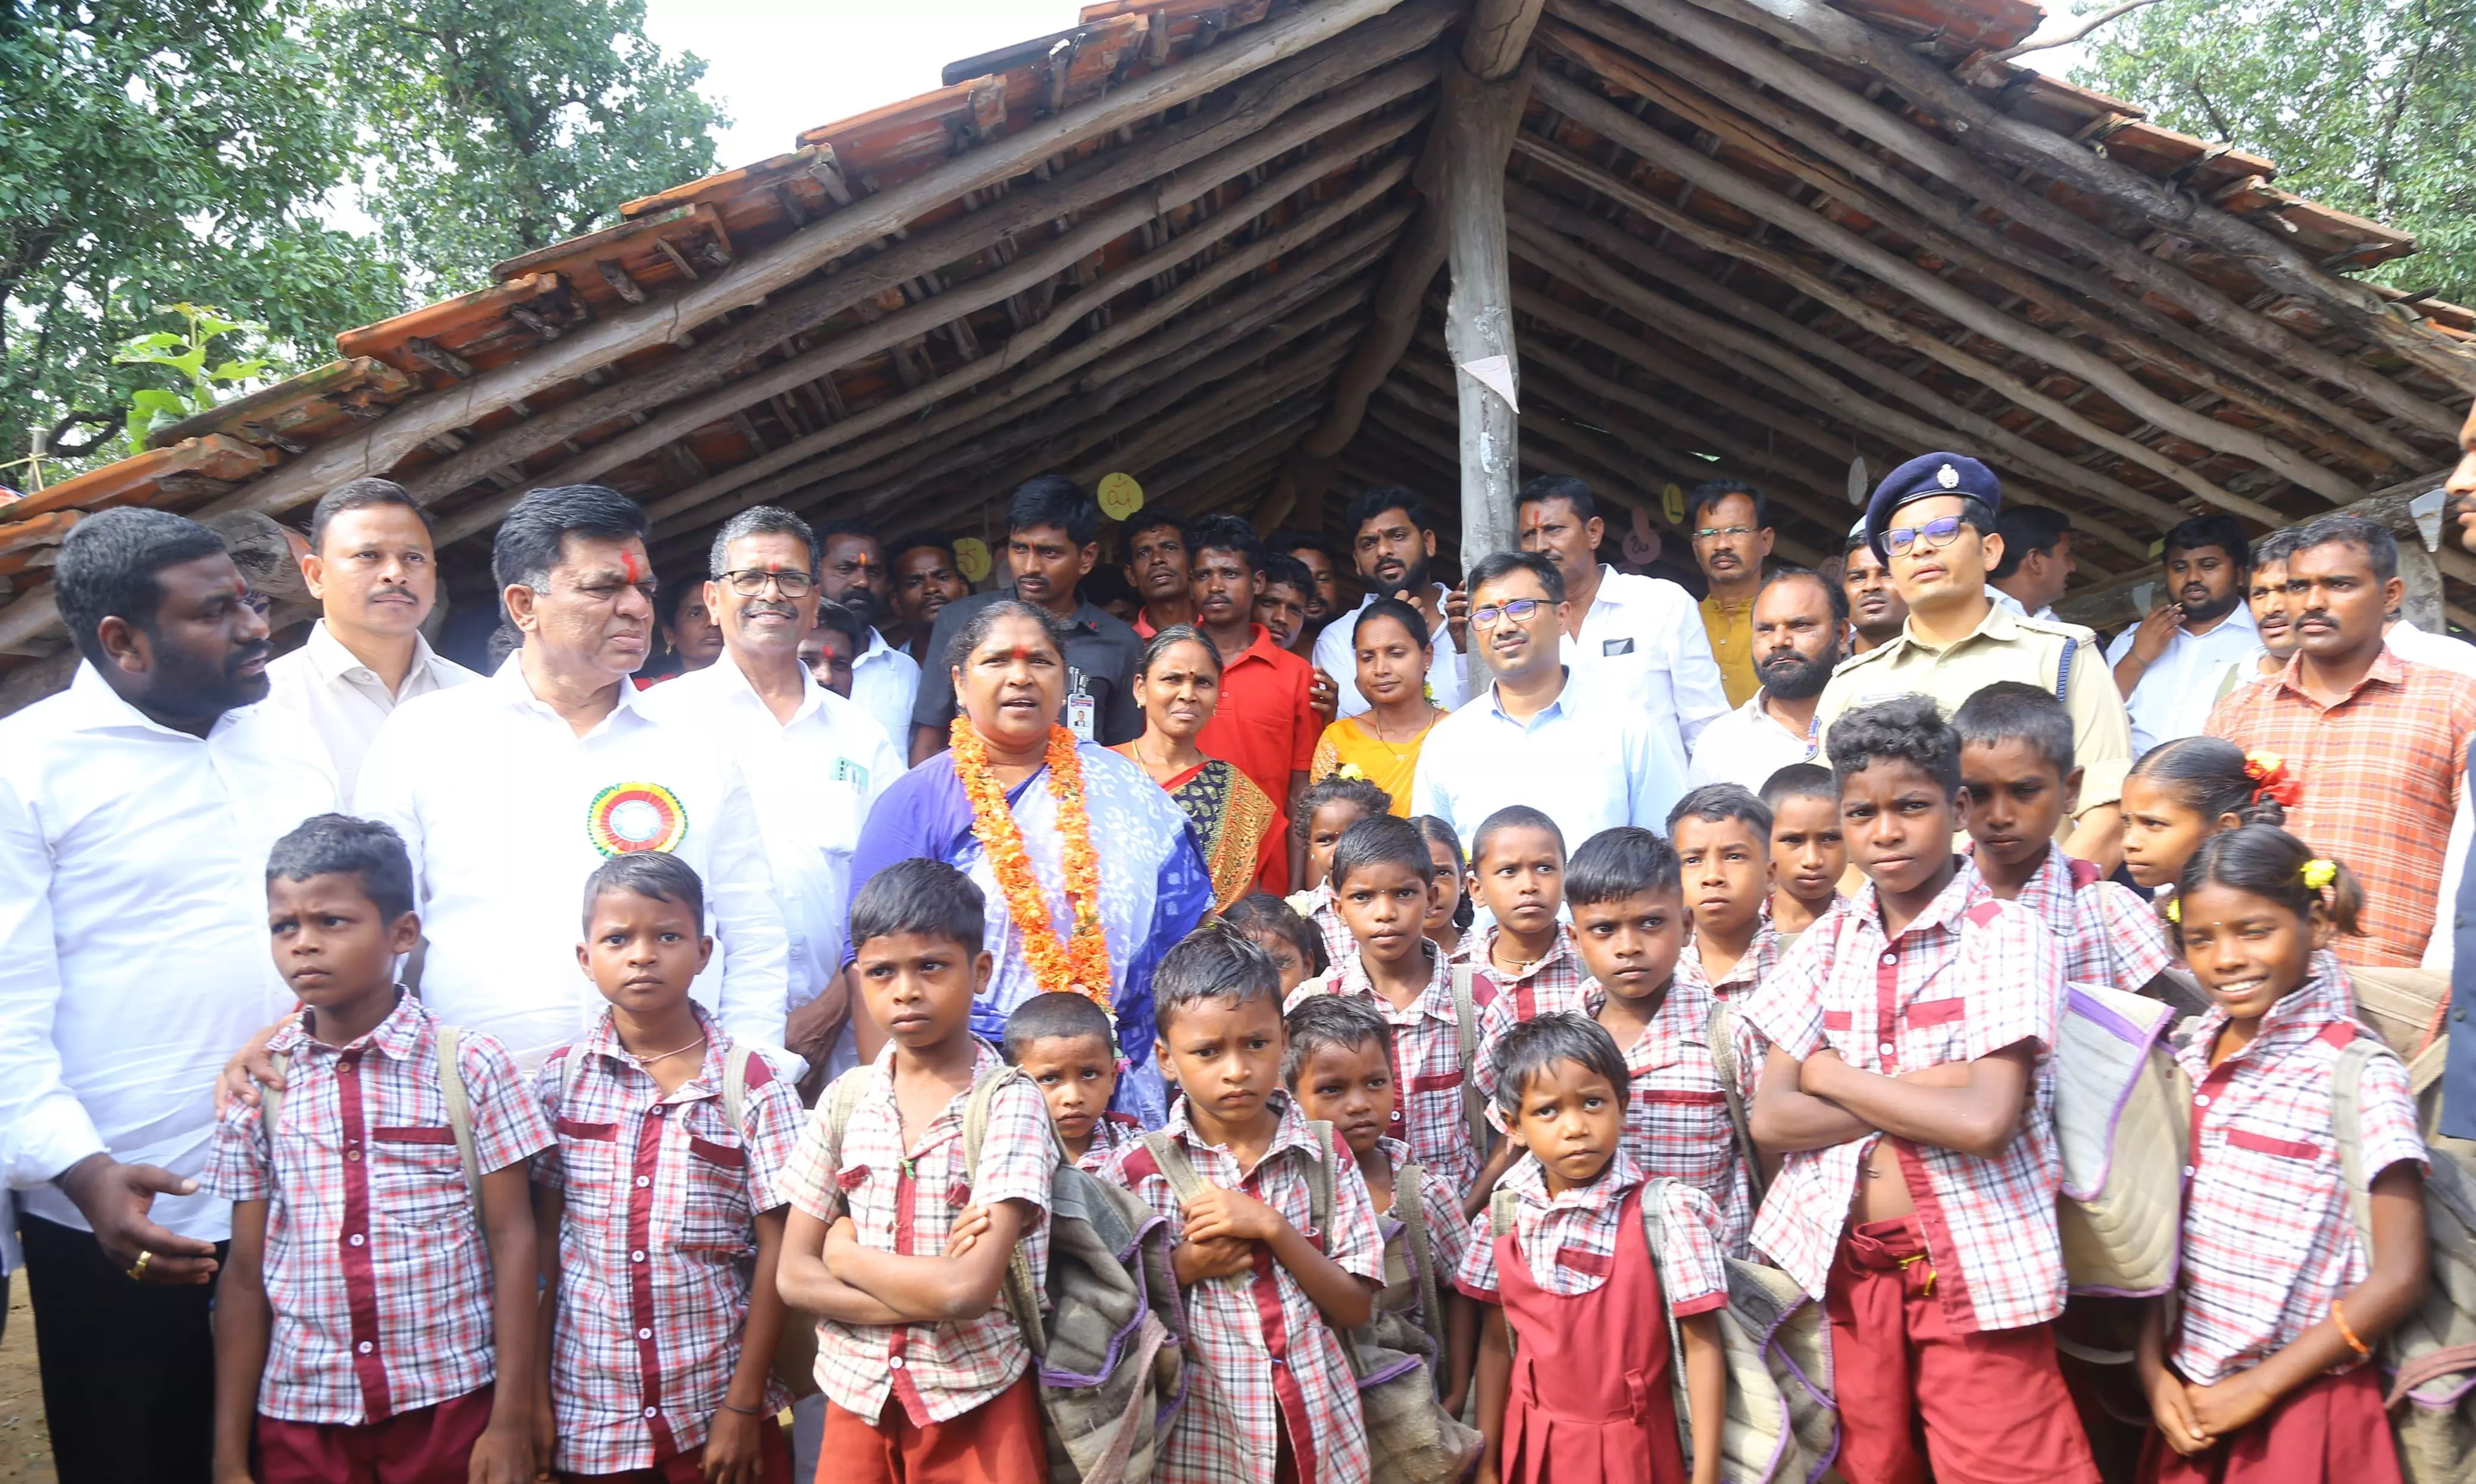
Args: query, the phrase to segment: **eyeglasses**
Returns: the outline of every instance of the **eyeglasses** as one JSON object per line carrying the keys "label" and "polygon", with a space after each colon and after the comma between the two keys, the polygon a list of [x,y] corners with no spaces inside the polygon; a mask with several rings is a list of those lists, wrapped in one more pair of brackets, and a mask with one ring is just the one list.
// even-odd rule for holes
{"label": "eyeglasses", "polygon": [[739,569],[723,574],[722,579],[733,593],[747,598],[762,594],[769,582],[775,585],[784,597],[795,599],[805,595],[817,584],[806,571],[799,569]]}
{"label": "eyeglasses", "polygon": [[1692,532],[1695,539],[1734,538],[1754,534],[1754,529],[1739,526],[1732,526],[1723,528],[1697,528]]}
{"label": "eyeglasses", "polygon": [[1884,546],[1889,554],[1896,556],[1904,553],[1920,540],[1928,549],[1942,549],[1951,544],[1966,522],[1962,517],[1954,515],[1936,518],[1915,528],[1894,528],[1884,532]]}
{"label": "eyeglasses", "polygon": [[1475,608],[1470,614],[1471,623],[1481,628],[1491,628],[1506,618],[1520,623],[1527,621],[1546,605],[1544,601],[1524,598],[1511,600]]}

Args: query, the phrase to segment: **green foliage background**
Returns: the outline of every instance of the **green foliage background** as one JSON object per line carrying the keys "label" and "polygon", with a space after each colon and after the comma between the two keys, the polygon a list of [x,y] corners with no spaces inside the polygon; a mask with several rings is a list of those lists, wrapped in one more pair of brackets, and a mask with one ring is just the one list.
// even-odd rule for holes
{"label": "green foliage background", "polygon": [[[119,417],[136,388],[167,384],[159,368],[111,364],[111,351],[131,335],[168,327],[157,309],[186,299],[266,325],[261,350],[279,375],[334,359],[333,334],[486,283],[489,263],[609,222],[620,203],[712,170],[717,112],[694,88],[705,67],[694,56],[668,57],[645,37],[643,0],[0,0],[0,462],[24,457],[31,426],[81,408]],[[114,436],[87,463],[128,452]]]}

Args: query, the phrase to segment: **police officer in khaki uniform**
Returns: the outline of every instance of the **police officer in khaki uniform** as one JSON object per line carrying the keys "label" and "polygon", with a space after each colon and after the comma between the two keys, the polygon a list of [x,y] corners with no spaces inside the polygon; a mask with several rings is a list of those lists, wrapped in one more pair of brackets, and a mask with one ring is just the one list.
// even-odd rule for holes
{"label": "police officer in khaki uniform", "polygon": [[1947,716],[1980,687],[2002,680],[2025,681],[2061,696],[2073,722],[2075,762],[2084,772],[2075,819],[2064,845],[2068,853],[2113,871],[2121,863],[2119,792],[2132,759],[2127,713],[2091,629],[2025,617],[1991,601],[1985,576],[2003,555],[1994,521],[2000,505],[2000,484],[1987,465],[1962,455],[1939,452],[1920,456],[1893,470],[1876,487],[1868,506],[1867,538],[1909,609],[1901,634],[1840,664],[1820,701],[1816,719],[1825,737],[1834,719],[1853,705],[1910,691],[1933,696]]}

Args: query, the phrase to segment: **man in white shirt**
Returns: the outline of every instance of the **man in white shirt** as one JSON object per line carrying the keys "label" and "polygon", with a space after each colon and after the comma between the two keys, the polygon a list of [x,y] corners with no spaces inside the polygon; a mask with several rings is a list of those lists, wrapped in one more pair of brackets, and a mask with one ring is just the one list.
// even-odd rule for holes
{"label": "man in white shirt", "polygon": [[1818,759],[1820,748],[1815,717],[1820,698],[1844,652],[1848,611],[1841,584],[1807,568],[1776,568],[1759,589],[1750,612],[1752,657],[1759,687],[1746,704],[1708,725],[1697,739],[1687,779],[1688,790],[1720,781],[1737,783],[1759,796],[1778,769]]}
{"label": "man in white shirt", "polygon": [[1350,502],[1345,513],[1345,528],[1351,532],[1356,569],[1367,593],[1356,609],[1341,612],[1318,634],[1313,653],[1314,666],[1331,684],[1340,716],[1358,715],[1371,707],[1355,684],[1354,634],[1357,612],[1378,596],[1399,597],[1423,614],[1436,637],[1426,681],[1435,705],[1450,711],[1467,698],[1461,636],[1448,636],[1447,587],[1431,579],[1436,547],[1435,526],[1416,493],[1401,487],[1382,487],[1364,491]]}
{"label": "man in white shirt", "polygon": [[404,836],[413,864],[427,943],[421,989],[426,1003],[448,1023],[497,1034],[526,1070],[586,1027],[604,1005],[575,962],[582,883],[604,857],[635,850],[663,850],[680,856],[703,878],[719,951],[693,991],[737,1039],[778,1049],[783,1041],[787,988],[785,932],[755,811],[738,764],[698,732],[656,721],[628,679],[650,650],[655,581],[644,545],[648,518],[632,501],[602,485],[532,490],[507,514],[496,536],[492,569],[523,644],[488,680],[423,697],[398,707],[366,758],[354,812],[390,824]]}
{"label": "man in white shirt", "polygon": [[1443,817],[1469,849],[1484,819],[1505,804],[1527,804],[1554,819],[1569,852],[1601,829],[1629,824],[1663,830],[1668,811],[1684,791],[1685,759],[1625,696],[1597,693],[1561,658],[1556,643],[1567,602],[1561,575],[1552,560],[1538,553],[1498,553],[1483,557],[1470,574],[1471,632],[1495,680],[1487,691],[1435,725],[1422,747],[1413,781],[1410,813]]}
{"label": "man in white shirt", "polygon": [[889,644],[878,627],[891,615],[892,580],[879,540],[870,528],[857,521],[836,520],[816,528],[823,599],[845,606],[859,621],[866,642],[854,657],[851,698],[878,721],[897,749],[907,749],[922,668],[908,652]]}
{"label": "man in white shirt", "polygon": [[[1525,483],[1517,496],[1517,525],[1522,550],[1545,555],[1556,565],[1568,596],[1560,648],[1561,657],[1593,691],[1626,697],[1647,715],[1679,758],[1689,756],[1702,729],[1730,709],[1700,609],[1688,591],[1672,581],[1616,571],[1598,562],[1597,552],[1605,531],[1587,484],[1567,476],[1541,476]],[[1664,813],[1652,828],[1664,828]]]}
{"label": "man in white shirt", "polygon": [[62,543],[53,580],[62,621],[83,658],[68,688],[0,722],[0,1150],[17,1198],[53,1445],[63,1480],[205,1479],[213,1437],[210,1303],[218,1245],[230,1236],[229,1204],[197,1192],[214,1133],[214,1074],[229,1052],[291,1002],[270,958],[263,879],[270,845],[302,819],[336,808],[333,772],[313,737],[261,706],[269,648],[264,610],[211,531],[166,512],[132,507],[87,515]]}
{"label": "man in white shirt", "polygon": [[2201,732],[2217,699],[2217,682],[2229,666],[2253,654],[2262,640],[2247,603],[2252,553],[2245,532],[2232,517],[2216,512],[2183,521],[2167,532],[2163,545],[2162,571],[2174,599],[2116,637],[2106,653],[2118,689],[2125,695],[2135,758],[2166,741]]}
{"label": "man in white shirt", "polygon": [[1989,599],[2019,615],[2052,622],[2055,616],[2053,605],[2065,596],[2069,577],[2077,570],[2073,551],[2074,535],[2067,516],[2051,507],[2019,505],[2007,507],[1997,515],[1996,533],[2002,537],[2004,557],[1989,570],[1986,587]]}
{"label": "man in white shirt", "polygon": [[311,514],[310,552],[301,559],[301,571],[324,612],[303,646],[268,664],[269,705],[299,717],[325,746],[345,797],[351,797],[362,760],[385,719],[399,702],[479,679],[474,673],[436,655],[419,631],[436,605],[437,579],[430,515],[401,485],[382,478],[352,480],[322,496]]}
{"label": "man in white shirt", "polygon": [[815,555],[806,524],[786,510],[759,506],[731,516],[717,534],[710,553],[706,604],[721,621],[726,652],[715,665],[646,693],[639,708],[662,724],[689,730],[736,759],[747,781],[787,930],[789,973],[787,1048],[831,1075],[855,1063],[848,989],[842,969],[851,859],[870,804],[905,768],[879,723],[858,705],[816,682],[797,652],[819,607]]}

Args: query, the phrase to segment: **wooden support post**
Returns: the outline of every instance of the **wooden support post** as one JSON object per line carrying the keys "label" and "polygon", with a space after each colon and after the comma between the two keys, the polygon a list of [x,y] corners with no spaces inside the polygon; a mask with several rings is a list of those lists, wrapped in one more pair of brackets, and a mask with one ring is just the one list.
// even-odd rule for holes
{"label": "wooden support post", "polygon": [[[1445,334],[1456,365],[1501,357],[1508,362],[1507,378],[1519,386],[1503,210],[1505,165],[1535,69],[1527,64],[1500,82],[1484,83],[1455,62],[1447,66],[1438,127],[1444,131],[1448,252],[1452,283]],[[1461,547],[1465,562],[1514,546],[1513,494],[1519,464],[1517,411],[1503,397],[1465,370],[1457,373],[1462,507]]]}

